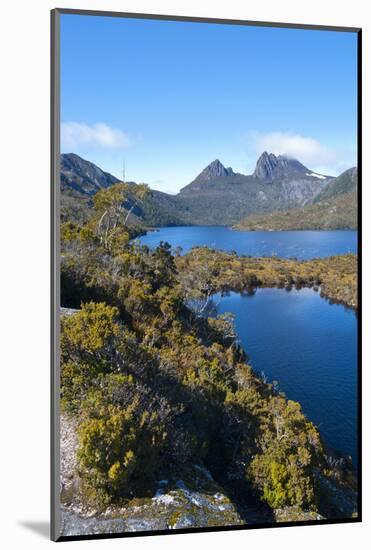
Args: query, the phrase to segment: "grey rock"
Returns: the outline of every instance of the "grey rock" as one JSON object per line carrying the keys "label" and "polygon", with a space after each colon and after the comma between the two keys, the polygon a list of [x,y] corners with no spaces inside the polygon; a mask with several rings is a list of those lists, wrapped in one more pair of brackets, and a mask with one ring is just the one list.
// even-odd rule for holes
{"label": "grey rock", "polygon": [[106,188],[113,184],[120,182],[116,177],[102,170],[97,166],[91,162],[84,159],[73,153],[61,154],[61,190],[73,192],[78,194],[91,196],[101,189]]}
{"label": "grey rock", "polygon": [[268,153],[264,151],[257,161],[256,167],[252,175],[254,178],[268,182],[281,181],[309,179],[310,180],[316,179],[320,180],[328,177],[313,172],[297,160],[284,155],[279,155],[277,156],[272,153]]}
{"label": "grey rock", "polygon": [[196,177],[194,181],[199,183],[211,180],[215,178],[234,175],[234,173],[231,167],[227,168],[226,169],[219,159],[217,159],[212,162]]}
{"label": "grey rock", "polygon": [[60,423],[61,445],[61,535],[71,536],[75,535],[160,530],[221,525],[239,525],[245,523],[232,502],[224,493],[219,484],[215,482],[210,473],[203,465],[195,465],[183,473],[186,477],[179,479],[160,479],[152,497],[137,498],[120,506],[112,505],[103,510],[98,511],[87,502],[81,487],[81,482],[77,470],[77,460],[76,455],[78,443],[76,435],[77,423],[73,417],[62,414]]}

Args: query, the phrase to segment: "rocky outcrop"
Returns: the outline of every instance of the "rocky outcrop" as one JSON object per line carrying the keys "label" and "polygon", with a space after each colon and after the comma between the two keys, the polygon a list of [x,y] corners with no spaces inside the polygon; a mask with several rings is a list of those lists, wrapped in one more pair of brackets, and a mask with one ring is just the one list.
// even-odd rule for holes
{"label": "rocky outcrop", "polygon": [[194,528],[217,526],[240,525],[245,523],[229,498],[207,470],[201,465],[194,465],[179,478],[159,480],[151,496],[135,498],[121,506],[111,506],[102,511],[94,508],[86,503],[81,492],[81,482],[77,470],[76,452],[77,448],[76,423],[74,419],[62,414],[60,427],[61,435],[61,535],[65,536],[106,533]]}
{"label": "rocky outcrop", "polygon": [[75,510],[73,506],[64,506],[62,510],[62,535],[87,534],[93,534],[109,532],[122,532],[162,530],[235,525],[240,525],[244,523],[231,502],[220,490],[219,486],[213,481],[207,479],[201,473],[190,486],[181,479],[171,482],[167,480],[159,481],[157,490],[152,497],[134,499],[122,507],[111,507],[106,509],[104,513],[96,513],[92,511],[82,513]]}
{"label": "rocky outcrop", "polygon": [[72,308],[61,307],[60,310],[61,317],[62,316],[70,316],[80,310]]}
{"label": "rocky outcrop", "polygon": [[73,501],[74,497],[79,493],[80,481],[77,471],[77,461],[76,457],[77,441],[77,435],[76,431],[77,425],[73,418],[72,418],[61,413],[60,420],[60,481],[61,501],[69,503]]}

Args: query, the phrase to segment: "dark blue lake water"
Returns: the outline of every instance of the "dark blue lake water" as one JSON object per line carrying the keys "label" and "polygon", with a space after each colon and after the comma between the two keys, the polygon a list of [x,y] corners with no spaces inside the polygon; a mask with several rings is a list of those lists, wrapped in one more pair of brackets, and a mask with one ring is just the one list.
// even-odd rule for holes
{"label": "dark blue lake water", "polygon": [[316,257],[323,257],[357,251],[357,231],[299,231],[265,232],[234,231],[227,227],[213,226],[198,226],[188,227],[163,227],[140,238],[140,242],[154,248],[162,241],[167,241],[174,247],[182,247],[184,253],[188,252],[193,246],[207,246],[226,251],[235,251],[238,255],[267,256],[276,255],[283,258],[289,258],[296,257],[300,259],[310,259]]}
{"label": "dark blue lake water", "polygon": [[[250,358],[250,362],[256,371],[264,372],[269,381],[278,380],[280,390],[286,393],[287,397],[300,402],[305,413],[318,426],[325,441],[329,446],[353,457],[355,464],[357,459],[357,319],[354,312],[339,305],[331,305],[311,289],[294,290],[290,292],[280,289],[259,289],[253,297],[234,293],[222,298],[218,308],[219,313],[230,311],[235,314],[235,323],[239,339]],[[276,232],[237,232],[225,227],[165,227],[156,232],[152,232],[141,238],[141,242],[151,247],[158,245],[160,241],[167,241],[174,247],[181,246],[184,254],[194,246],[208,246],[227,251],[235,250],[239,255],[293,257],[308,259],[357,251],[357,231],[298,231]]]}
{"label": "dark blue lake water", "polygon": [[258,289],[255,295],[249,296],[234,293],[222,298],[218,306],[218,313],[230,312],[234,313],[237,332],[240,342],[248,354],[250,363],[256,371],[263,372],[269,382],[278,381],[280,390],[289,398],[300,402],[305,413],[319,428],[325,442],[331,447],[351,456],[356,464],[357,452],[357,321],[355,312],[340,305],[331,305],[312,289],[305,288],[300,290]]}

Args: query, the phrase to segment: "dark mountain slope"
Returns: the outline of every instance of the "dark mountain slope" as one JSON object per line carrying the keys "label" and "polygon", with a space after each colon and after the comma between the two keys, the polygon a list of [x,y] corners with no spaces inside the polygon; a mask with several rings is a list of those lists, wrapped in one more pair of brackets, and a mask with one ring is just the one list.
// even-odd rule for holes
{"label": "dark mountain slope", "polygon": [[188,225],[192,222],[189,221],[190,217],[187,211],[186,206],[181,203],[177,196],[154,190],[152,190],[151,195],[140,205],[134,210],[137,216],[143,219],[146,224],[151,227],[158,226],[171,226]]}
{"label": "dark mountain slope", "polygon": [[258,159],[254,173],[250,176],[236,173],[226,168],[217,160],[212,163],[191,183],[182,189],[177,196],[178,202],[182,215],[188,223],[200,225],[229,225],[254,213],[262,213],[289,209],[310,203],[327,185],[331,178],[313,172],[296,160],[264,152]]}
{"label": "dark mountain slope", "polygon": [[180,193],[182,193],[190,191],[194,192],[195,191],[202,190],[203,184],[206,182],[214,181],[217,178],[226,177],[235,175],[235,174],[231,167],[227,168],[217,159],[212,162],[188,185],[181,189]]}
{"label": "dark mountain slope", "polygon": [[61,154],[61,191],[70,191],[74,194],[86,195],[91,196],[101,189],[106,188],[119,181],[116,177],[102,170],[97,166],[91,162],[83,159],[74,153]]}
{"label": "dark mountain slope", "polygon": [[312,204],[297,209],[293,209],[283,212],[275,212],[263,215],[253,215],[243,220],[235,226],[236,229],[245,230],[293,230],[316,229],[357,229],[357,168],[352,168],[331,181],[315,198]]}
{"label": "dark mountain slope", "polygon": [[357,196],[355,192],[352,192],[318,202],[299,209],[294,209],[283,212],[260,215],[253,215],[247,218],[235,226],[233,229],[257,231],[277,231],[300,230],[322,230],[353,229],[357,229]]}
{"label": "dark mountain slope", "polygon": [[[63,221],[69,220],[82,223],[88,220],[91,213],[92,199],[95,193],[102,189],[119,182],[118,178],[102,170],[93,163],[82,158],[75,154],[61,154],[61,217]],[[142,205],[135,207],[132,214],[133,220],[137,223],[144,222],[148,225],[174,225],[185,222],[179,220],[172,206],[171,198],[166,200],[169,195],[153,191],[153,195],[158,195],[155,202],[150,198],[145,200]],[[129,209],[132,203],[129,197],[127,205]],[[135,187],[135,182],[127,182]],[[166,209],[168,205],[171,210],[169,213]]]}
{"label": "dark mountain slope", "polygon": [[[254,173],[250,176],[236,173],[230,168],[225,168],[219,160],[215,160],[204,169],[193,182],[186,186],[176,195],[171,195],[154,190],[151,196],[134,209],[134,214],[148,226],[181,225],[232,225],[253,214],[286,210],[311,203],[317,195],[325,189],[331,179],[314,173],[297,161],[280,156],[264,153],[258,160]],[[89,199],[100,189],[116,183],[118,179],[103,171],[93,164],[73,154],[62,155],[61,168],[62,203],[69,213],[72,207],[80,215],[82,210],[89,206]],[[79,206],[68,197],[72,196],[79,201]]]}
{"label": "dark mountain slope", "polygon": [[181,212],[187,223],[199,225],[230,225],[243,218],[254,213],[262,213],[288,209],[311,202],[314,196],[324,188],[326,183],[322,181],[310,181],[306,180],[299,182],[276,182],[268,184],[263,184],[255,178],[239,174],[234,176],[222,177],[203,184],[202,189],[196,193],[188,191],[180,193],[176,198]]}
{"label": "dark mountain slope", "polygon": [[348,169],[339,176],[331,181],[325,189],[315,197],[314,202],[318,202],[326,199],[333,198],[342,194],[357,191],[358,181],[358,172],[356,167]]}

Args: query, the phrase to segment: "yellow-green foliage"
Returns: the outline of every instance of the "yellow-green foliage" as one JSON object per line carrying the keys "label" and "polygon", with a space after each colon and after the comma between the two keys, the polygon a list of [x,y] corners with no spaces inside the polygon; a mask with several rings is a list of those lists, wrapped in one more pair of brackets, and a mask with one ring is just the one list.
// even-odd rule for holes
{"label": "yellow-green foliage", "polygon": [[68,221],[69,222],[65,222],[61,223],[60,233],[61,235],[61,239],[64,241],[68,241],[75,240],[79,238],[80,229],[78,225],[72,222]]}
{"label": "yellow-green foliage", "polygon": [[111,340],[120,333],[120,328],[117,322],[118,318],[118,308],[110,307],[103,303],[97,303],[91,302],[83,305],[85,306],[75,315],[62,318],[62,338],[61,343],[62,351],[67,346],[83,349],[90,353],[100,350],[104,350],[111,345]]}
{"label": "yellow-green foliage", "polygon": [[164,243],[154,250],[129,244],[120,250],[107,249],[96,242],[74,239],[64,250],[62,258],[62,304],[81,308],[61,321],[61,388],[63,409],[75,416],[79,425],[79,472],[90,493],[103,502],[119,502],[128,495],[141,492],[160,476],[178,476],[188,464],[205,464],[215,475],[246,480],[272,508],[290,505],[305,509],[318,506],[317,475],[333,476],[333,469],[328,466],[318,432],[302,413],[299,404],[288,400],[271,385],[264,383],[246,362],[246,356],[237,343],[232,317],[228,315],[208,319],[204,306],[213,292],[230,288],[245,290],[253,285],[282,286],[309,284],[317,285],[332,298],[341,299],[352,305],[356,259],[352,255],[302,262],[290,260],[242,258],[201,248],[193,250],[187,256],[174,258],[168,245]]}
{"label": "yellow-green foliage", "polygon": [[129,231],[128,227],[131,212],[137,203],[141,202],[150,192],[148,185],[142,184],[131,186],[126,183],[118,183],[96,193],[93,198],[95,214],[93,221],[95,224],[95,230],[102,246],[106,249],[113,253],[119,252],[128,243],[129,237]]}
{"label": "yellow-green foliage", "polygon": [[83,243],[86,249],[101,247],[114,255],[119,254],[128,244],[130,239],[143,232],[143,227],[137,220],[133,222],[130,216],[135,206],[143,201],[150,191],[147,185],[141,184],[134,186],[124,183],[118,183],[96,193],[93,198],[93,208],[89,210],[89,215],[81,218],[78,222],[73,215],[71,220],[62,216],[61,222],[61,245],[62,253],[74,246],[76,251],[77,242]]}
{"label": "yellow-green foliage", "polygon": [[[151,479],[157,473],[161,460],[160,454],[167,436],[163,426],[158,423],[158,416],[155,411],[143,410],[140,399],[132,387],[134,383],[132,378],[117,374],[109,376],[109,384],[103,384],[103,389],[94,389],[87,395],[83,410],[83,418],[79,428],[79,440],[80,444],[78,454],[79,465],[87,485],[95,492],[96,496],[107,502],[130,493],[136,481],[142,484]],[[126,397],[125,402],[113,404],[113,396],[123,391],[131,397]]]}
{"label": "yellow-green foliage", "polygon": [[313,472],[320,463],[319,458],[323,451],[317,430],[305,417],[302,413],[298,403],[291,401],[286,402],[282,396],[274,396],[269,400],[267,412],[271,420],[263,429],[259,445],[262,452],[255,455],[248,468],[247,475],[248,479],[252,479],[262,492],[263,497],[272,508],[277,508],[287,505],[295,505],[305,509],[314,504],[315,479]]}
{"label": "yellow-green foliage", "polygon": [[[235,470],[234,461],[246,461],[246,456],[253,456],[244,474],[272,507],[288,504],[308,506],[315,502],[313,468],[318,467],[322,450],[318,433],[302,414],[299,405],[273,393],[271,388],[262,382],[249,367],[237,361],[242,353],[235,344],[226,343],[225,338],[230,338],[230,319],[200,320],[202,331],[208,331],[220,341],[206,346],[198,332],[197,324],[188,328],[174,319],[157,341],[152,332],[158,323],[154,318],[154,328],[139,342],[132,333],[123,327],[116,308],[100,303],[86,303],[78,313],[62,319],[62,395],[65,409],[80,416],[79,440],[80,446],[78,454],[81,476],[96,498],[107,503],[122,498],[138,485],[154,478],[165,465],[182,464],[185,459],[212,462],[216,451],[228,470]],[[184,428],[178,421],[186,411],[188,419]]]}
{"label": "yellow-green foliage", "polygon": [[179,277],[185,293],[198,298],[209,291],[230,290],[243,291],[255,286],[263,286],[267,287],[278,286],[289,288],[294,285],[301,286],[320,286],[323,295],[331,300],[341,302],[351,307],[357,308],[357,256],[353,254],[348,254],[304,261],[283,259],[276,257],[255,258],[251,257],[240,257],[235,254],[216,251],[205,247],[192,249],[187,255],[176,257],[176,262],[179,272]]}
{"label": "yellow-green foliage", "polygon": [[97,211],[104,212],[109,209],[117,209],[122,207],[126,200],[130,198],[142,200],[150,193],[149,187],[145,184],[139,184],[134,187],[126,183],[117,183],[99,191],[93,197],[94,206]]}
{"label": "yellow-green foliage", "polygon": [[94,224],[90,221],[87,222],[82,226],[76,223],[70,221],[66,221],[61,223],[60,234],[62,243],[67,243],[73,241],[77,241],[86,242],[90,241],[94,242]]}
{"label": "yellow-green foliage", "polygon": [[127,374],[132,363],[137,360],[136,355],[137,344],[135,336],[124,327],[123,323],[118,321],[118,308],[108,306],[104,303],[90,302],[82,305],[81,309],[73,315],[62,317],[61,322],[61,370],[62,406],[71,411],[77,411],[81,405],[81,399],[89,389],[101,385],[103,377],[113,372],[123,371],[122,365],[125,357]]}

